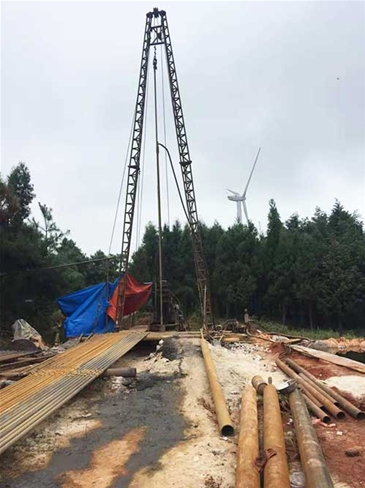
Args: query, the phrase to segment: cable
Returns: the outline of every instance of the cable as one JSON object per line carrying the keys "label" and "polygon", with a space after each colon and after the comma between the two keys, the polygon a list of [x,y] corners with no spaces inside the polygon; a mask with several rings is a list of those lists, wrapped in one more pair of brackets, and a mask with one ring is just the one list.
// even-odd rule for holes
{"label": "cable", "polygon": [[22,273],[34,272],[48,270],[60,269],[77,265],[82,265],[92,263],[94,262],[109,261],[116,259],[115,257],[106,257],[104,258],[98,258],[87,260],[75,262],[64,264],[58,265],[39,268],[33,268],[22,270],[15,270],[3,273],[0,274],[1,277],[9,274]]}
{"label": "cable", "polygon": [[[161,65],[161,69],[162,91],[162,96],[163,118],[163,125],[164,141],[164,145],[167,146],[166,139],[167,141],[166,134],[166,117],[165,104],[164,73],[164,66],[162,50],[162,44],[160,45]],[[167,155],[165,151],[165,164],[166,186],[166,192],[167,206],[168,224],[169,229],[170,227],[170,210],[169,193],[168,172],[167,159]]]}
{"label": "cable", "polygon": [[134,124],[134,118],[133,116],[131,127],[128,145],[125,160],[123,172],[120,185],[119,191],[116,208],[114,219],[111,236],[109,245],[108,254],[110,257],[112,243],[113,241],[115,230],[118,215],[122,191],[125,175],[127,164],[131,143]]}
{"label": "cable", "polygon": [[166,146],[165,146],[161,143],[159,143],[157,144],[164,148],[168,155],[168,156],[175,181],[181,203],[186,217],[189,224],[190,226],[190,220],[182,197],[178,182],[175,171],[173,165],[170,153]]}

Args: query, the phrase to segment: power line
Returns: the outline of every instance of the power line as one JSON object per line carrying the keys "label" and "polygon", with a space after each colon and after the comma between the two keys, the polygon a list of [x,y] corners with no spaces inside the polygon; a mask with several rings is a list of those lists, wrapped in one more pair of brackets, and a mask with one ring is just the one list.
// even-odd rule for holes
{"label": "power line", "polygon": [[52,266],[37,268],[30,268],[23,270],[14,270],[3,273],[0,274],[1,277],[11,274],[22,273],[28,273],[41,271],[58,269],[87,264],[97,262],[107,261],[111,261],[116,259],[116,257],[107,257],[103,258],[98,258],[87,260],[75,262],[64,264]]}

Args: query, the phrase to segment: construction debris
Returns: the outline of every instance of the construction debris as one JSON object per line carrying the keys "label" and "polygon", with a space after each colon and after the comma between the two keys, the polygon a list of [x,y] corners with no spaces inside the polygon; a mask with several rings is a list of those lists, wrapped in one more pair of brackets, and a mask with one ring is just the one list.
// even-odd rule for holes
{"label": "construction debris", "polygon": [[28,322],[23,319],[18,319],[12,324],[13,336],[14,341],[26,339],[31,341],[38,348],[43,350],[47,349],[47,347],[43,340],[42,336],[38,332],[38,331],[31,326]]}

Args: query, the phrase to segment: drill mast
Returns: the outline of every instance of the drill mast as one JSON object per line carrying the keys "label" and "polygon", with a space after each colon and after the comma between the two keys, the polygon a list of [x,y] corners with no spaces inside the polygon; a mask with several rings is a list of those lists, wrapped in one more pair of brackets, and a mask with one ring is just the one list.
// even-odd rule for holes
{"label": "drill mast", "polygon": [[[125,205],[125,214],[123,230],[121,257],[121,272],[126,273],[128,269],[138,179],[140,170],[140,161],[144,120],[149,56],[151,46],[164,45],[167,63],[167,67],[175,127],[185,196],[188,221],[191,230],[194,260],[201,308],[204,324],[210,327],[213,323],[208,277],[199,225],[190,156],[179,88],[169,29],[165,11],[156,8],[151,12],[147,12],[137,96],[134,119],[133,134],[128,169],[127,191]],[[120,325],[123,312],[124,298],[124,290],[122,286],[118,298],[117,317]]]}

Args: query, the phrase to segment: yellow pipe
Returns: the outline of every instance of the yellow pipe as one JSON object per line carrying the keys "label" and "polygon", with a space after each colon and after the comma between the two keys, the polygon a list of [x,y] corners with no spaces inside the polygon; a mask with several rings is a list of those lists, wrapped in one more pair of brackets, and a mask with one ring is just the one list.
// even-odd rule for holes
{"label": "yellow pipe", "polygon": [[234,435],[234,429],[230,417],[221,386],[219,382],[211,354],[206,340],[201,338],[201,347],[205,365],[208,378],[211,390],[216,413],[219,427],[222,436],[230,436]]}

